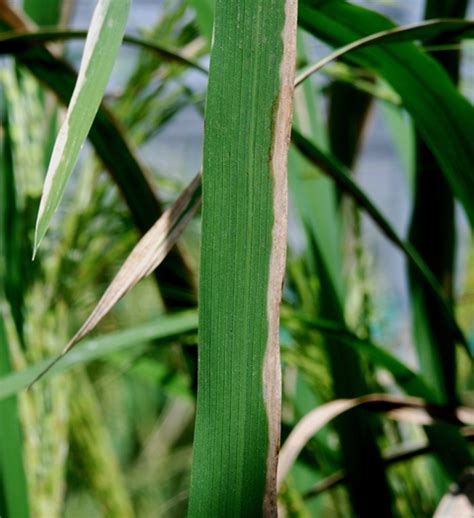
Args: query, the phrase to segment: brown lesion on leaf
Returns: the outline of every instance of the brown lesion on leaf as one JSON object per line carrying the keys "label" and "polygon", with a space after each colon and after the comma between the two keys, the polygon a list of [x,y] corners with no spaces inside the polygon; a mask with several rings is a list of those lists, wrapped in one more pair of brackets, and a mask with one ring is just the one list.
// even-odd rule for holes
{"label": "brown lesion on leaf", "polygon": [[287,227],[287,158],[290,139],[296,51],[297,0],[285,0],[285,20],[282,32],[283,50],[280,71],[280,91],[272,106],[272,145],[269,151],[269,163],[273,186],[273,211],[272,248],[270,258],[270,272],[267,299],[268,336],[263,371],[264,400],[268,421],[268,446],[266,484],[263,508],[263,516],[277,516],[277,497],[276,482],[280,435],[281,391],[281,373],[279,347],[279,315],[286,261]]}

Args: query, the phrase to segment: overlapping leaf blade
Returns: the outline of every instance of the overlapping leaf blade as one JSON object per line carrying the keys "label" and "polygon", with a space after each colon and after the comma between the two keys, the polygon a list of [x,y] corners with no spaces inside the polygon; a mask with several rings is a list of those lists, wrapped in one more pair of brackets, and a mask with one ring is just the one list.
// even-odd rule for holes
{"label": "overlapping leaf blade", "polygon": [[[14,55],[23,52],[38,43],[45,43],[57,41],[65,41],[78,39],[81,40],[87,37],[87,31],[75,30],[47,29],[42,30],[24,32],[16,31],[0,33],[0,54],[10,54]],[[142,48],[154,53],[161,59],[195,69],[207,74],[207,70],[200,65],[182,55],[177,51],[168,48],[155,42],[125,34],[123,38],[123,43]]]}
{"label": "overlapping leaf blade", "polygon": [[[474,150],[470,137],[474,132],[474,108],[458,91],[444,70],[433,60],[409,42],[380,47],[363,49],[347,56],[351,61],[373,70],[387,81],[401,97],[404,105],[414,120],[417,127],[439,162],[447,179],[457,198],[461,201],[472,226],[474,226],[474,204],[472,196],[474,189]],[[372,11],[351,4],[341,0],[302,0],[300,4],[299,23],[312,34],[333,46],[340,47],[374,33],[393,28],[394,24],[384,17]]]}
{"label": "overlapping leaf blade", "polygon": [[391,225],[365,194],[350,177],[343,165],[330,155],[322,151],[296,130],[293,130],[293,141],[299,150],[325,173],[332,177],[341,191],[351,196],[369,215],[388,239],[394,243],[406,256],[413,267],[428,286],[432,295],[437,299],[443,311],[443,318],[447,320],[458,340],[467,346],[467,341],[455,320],[452,309],[445,297],[439,283],[411,244],[401,239]]}
{"label": "overlapping leaf blade", "polygon": [[[17,268],[21,263],[22,258],[18,252],[22,250],[11,234],[12,226],[16,229],[19,217],[19,212],[15,202],[14,182],[11,151],[12,153],[10,136],[5,123],[5,132],[0,138],[0,376],[9,376],[12,370],[12,366],[9,343],[5,323],[5,318],[7,311],[12,321],[9,304],[4,293],[8,291],[11,299],[20,304],[16,307],[18,319],[17,324],[21,324],[23,286],[17,282],[18,277],[11,267],[15,262]],[[11,397],[0,402],[0,516],[29,516],[29,498],[23,462],[23,450],[20,419],[16,397]],[[4,100],[3,92],[0,92],[0,101]],[[2,120],[2,125],[7,120]]]}
{"label": "overlapping leaf blade", "polygon": [[[148,180],[147,175],[137,158],[128,140],[108,109],[103,104],[98,111],[89,135],[96,152],[122,193],[137,226],[142,233],[146,232],[162,214],[161,205]],[[36,78],[42,82],[66,105],[70,102],[77,79],[75,71],[64,61],[55,57],[48,49],[36,46],[32,49],[19,53],[16,58],[19,63],[27,68]],[[157,270],[156,274],[165,305],[170,309],[190,307],[195,304],[194,282],[188,266],[179,250],[175,247],[164,261],[162,267]],[[6,31],[14,30],[23,33],[29,29],[21,16],[8,5],[0,3],[0,29]],[[174,290],[167,290],[166,285],[174,285]],[[182,293],[188,295],[184,300]]]}
{"label": "overlapping leaf blade", "polygon": [[156,269],[174,246],[201,203],[201,192],[200,175],[198,174],[170,208],[166,211],[150,230],[144,235],[131,252],[110,284],[99,301],[81,327],[66,345],[61,354],[33,379],[33,384],[48,371],[81,340],[92,331],[95,327],[125,294],[133,288],[137,283]]}
{"label": "overlapping leaf blade", "polygon": [[439,421],[451,422],[460,425],[472,425],[474,421],[474,409],[467,407],[459,407],[454,410],[448,407],[430,405],[421,399],[387,395],[373,394],[352,399],[340,399],[332,401],[314,410],[305,416],[297,425],[287,439],[281,450],[278,476],[280,485],[303,447],[310,438],[333,419],[353,409],[360,407],[372,408],[377,411],[386,412],[387,416],[396,419],[404,420],[418,424],[432,425]]}
{"label": "overlapping leaf blade", "polygon": [[336,50],[315,64],[310,66],[297,77],[296,84],[298,85],[311,75],[317,72],[326,65],[335,60],[345,56],[350,53],[365,48],[395,43],[408,42],[416,40],[438,40],[441,38],[457,39],[474,38],[474,22],[462,19],[440,19],[438,20],[431,20],[419,23],[397,27],[390,29],[374,33],[347,44]]}
{"label": "overlapping leaf blade", "polygon": [[[95,338],[86,340],[66,356],[62,362],[58,363],[45,375],[45,379],[61,374],[77,366],[84,365],[92,361],[105,358],[109,355],[134,349],[139,350],[148,342],[153,341],[166,342],[186,333],[197,331],[197,311],[188,310],[184,312],[179,312],[169,316],[162,316],[153,321],[125,330],[112,333]],[[0,401],[10,397],[27,388],[55,359],[46,359],[23,370],[0,377]]]}

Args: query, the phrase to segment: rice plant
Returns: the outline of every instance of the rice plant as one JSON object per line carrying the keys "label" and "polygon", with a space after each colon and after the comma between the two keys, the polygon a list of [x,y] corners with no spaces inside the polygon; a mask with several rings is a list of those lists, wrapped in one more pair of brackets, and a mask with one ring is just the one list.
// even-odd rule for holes
{"label": "rice plant", "polygon": [[[252,516],[393,517],[471,515],[474,424],[472,355],[474,336],[472,226],[474,222],[474,113],[469,65],[473,59],[474,20],[469,0],[418,0],[423,19],[399,24],[398,11],[386,3],[337,0],[168,0],[159,5],[123,0],[25,0],[0,2],[0,517],[165,516]],[[388,167],[397,186],[387,198],[379,175]]]}

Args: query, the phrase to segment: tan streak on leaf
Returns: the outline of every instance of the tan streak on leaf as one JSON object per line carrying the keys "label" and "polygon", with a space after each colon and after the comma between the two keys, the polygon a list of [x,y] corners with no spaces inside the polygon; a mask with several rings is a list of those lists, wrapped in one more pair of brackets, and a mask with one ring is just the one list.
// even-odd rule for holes
{"label": "tan streak on leaf", "polygon": [[97,324],[101,321],[120,299],[142,279],[154,271],[173,247],[198,208],[201,201],[200,196],[193,201],[193,197],[200,186],[200,174],[198,174],[171,207],[167,209],[159,219],[140,240],[129,255],[97,304],[94,309],[81,327],[71,339],[58,357],[33,381],[31,386],[42,377],[48,370],[83,338],[94,329]]}
{"label": "tan streak on leaf", "polygon": [[284,47],[283,57],[280,69],[280,93],[277,103],[274,124],[274,138],[270,163],[273,185],[273,209],[274,219],[272,233],[272,247],[270,259],[270,275],[267,302],[268,335],[263,372],[263,389],[269,429],[269,444],[266,469],[266,484],[263,508],[264,516],[277,516],[276,497],[276,480],[280,439],[281,401],[281,371],[279,349],[279,318],[286,259],[287,231],[287,159],[290,140],[296,52],[297,0],[287,0],[285,6],[285,25],[281,35]]}

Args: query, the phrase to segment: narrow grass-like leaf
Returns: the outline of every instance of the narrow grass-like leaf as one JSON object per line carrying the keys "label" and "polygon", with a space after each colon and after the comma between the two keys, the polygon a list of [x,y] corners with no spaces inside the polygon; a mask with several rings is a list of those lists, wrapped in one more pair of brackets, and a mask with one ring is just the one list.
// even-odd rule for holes
{"label": "narrow grass-like leaf", "polygon": [[[414,203],[409,233],[410,242],[427,264],[441,286],[447,299],[453,299],[453,284],[456,277],[455,272],[456,227],[455,222],[455,200],[448,183],[433,154],[423,141],[421,135],[416,134],[416,165],[414,187]],[[447,403],[456,404],[456,345],[452,331],[440,314],[441,310],[437,301],[432,300],[426,283],[413,268],[409,267],[409,274],[413,315],[414,342],[421,367],[426,377],[435,388],[439,403]],[[455,83],[459,82],[459,52],[437,54],[437,58]],[[440,15],[447,11],[457,15],[465,14],[466,0],[450,2],[450,7],[446,6],[435,8],[436,2],[427,2],[425,15],[432,15],[438,10]],[[434,41],[441,43],[450,43],[452,36],[440,35]]]}
{"label": "narrow grass-like leaf", "polygon": [[[143,234],[153,226],[162,213],[161,205],[148,180],[147,175],[134,153],[131,146],[108,109],[103,104],[98,111],[89,136],[95,150],[119,188],[130,210],[137,227]],[[16,55],[17,61],[28,69],[36,78],[42,82],[66,105],[70,102],[77,79],[75,71],[65,62],[57,58],[45,48],[38,46]],[[193,276],[182,254],[176,247],[170,253],[155,274],[167,309],[183,309],[195,306],[195,290]],[[20,15],[7,4],[0,2],[0,30],[26,32],[29,28]],[[166,289],[168,285],[173,285],[173,290]]]}
{"label": "narrow grass-like leaf", "polygon": [[[413,118],[418,129],[436,157],[453,191],[463,205],[472,226],[474,226],[474,205],[471,194],[474,190],[474,150],[470,137],[474,132],[474,108],[458,91],[444,70],[432,59],[410,43],[394,44],[360,49],[347,55],[347,59],[374,71],[387,81],[400,96],[407,110]],[[303,27],[317,37],[333,46],[340,47],[372,34],[394,28],[394,24],[382,15],[340,0],[304,0],[300,3],[299,22]]]}
{"label": "narrow grass-like leaf", "polygon": [[[290,172],[289,176],[294,206],[298,212],[306,230],[306,251],[304,255],[307,270],[318,276],[318,290],[312,283],[308,283],[305,308],[320,319],[331,319],[344,326],[343,304],[345,293],[341,248],[341,222],[336,200],[336,186],[329,179],[317,174],[319,168],[315,168],[294,149],[290,156]],[[376,419],[369,419],[357,412],[340,418],[335,424],[340,443],[340,455],[347,469],[351,473],[349,486],[351,505],[357,515],[372,516],[375,512],[391,517],[391,492],[384,471],[376,439]],[[333,397],[355,397],[370,392],[361,356],[357,352],[333,337],[325,337],[324,343],[329,363],[329,375],[333,378],[332,389]],[[321,147],[327,147],[324,129],[320,121],[322,110],[318,110],[311,83],[307,81],[296,94],[295,111],[295,125],[302,132],[313,136]],[[366,475],[363,481],[359,475],[359,469],[363,464]]]}
{"label": "narrow grass-like leaf", "polygon": [[[392,516],[392,494],[382,460],[380,448],[377,440],[378,424],[376,418],[370,419],[358,410],[352,413],[340,416],[334,424],[339,437],[342,458],[349,477],[349,492],[354,513],[362,517],[369,517],[379,512],[385,516]],[[367,375],[368,370],[357,351],[335,336],[325,338],[325,349],[328,357],[333,384],[333,397],[337,399],[360,397],[373,391],[371,378]],[[345,326],[344,307],[344,300],[338,292],[326,259],[321,250],[321,243],[308,231],[309,247],[313,255],[317,270],[319,283],[318,298],[318,317],[338,322],[341,326]],[[369,464],[370,468],[362,480],[359,475],[362,466],[367,468]]]}
{"label": "narrow grass-like leaf", "polygon": [[19,109],[18,102],[15,107],[11,104],[13,99],[18,98],[21,94],[17,83],[10,80],[16,72],[9,70],[0,79],[0,84],[3,90],[0,103],[5,102],[3,133],[0,143],[0,169],[1,173],[0,182],[0,283],[18,332],[22,336],[24,301],[25,294],[29,279],[31,279],[31,263],[28,258],[31,254],[29,247],[29,240],[25,238],[25,221],[20,207],[21,203],[21,196],[15,172],[15,154],[24,142],[14,142],[12,135],[15,130],[15,124]]}
{"label": "narrow grass-like leaf", "polygon": [[[448,37],[452,39],[474,39],[474,22],[460,19],[439,19],[403,26],[373,34],[346,45],[330,54],[305,70],[296,78],[295,86],[297,87],[310,76],[318,72],[329,63],[342,57],[346,54],[365,47],[418,40],[426,40],[443,37]],[[81,30],[65,30],[49,28],[32,32],[15,32],[0,34],[0,54],[17,54],[34,44],[87,38],[87,31]],[[123,38],[123,43],[144,48],[153,52],[165,60],[178,63],[206,74],[209,72],[198,63],[192,61],[179,53],[155,42],[125,34]]]}
{"label": "narrow grass-like leaf", "polygon": [[[438,164],[434,153],[425,143],[421,135],[417,132],[415,141],[416,151],[414,186],[414,203],[409,232],[410,243],[426,263],[443,289],[446,299],[453,300],[455,272],[456,228],[455,219],[455,200],[446,177]],[[438,301],[431,296],[431,291],[424,280],[412,266],[408,265],[411,296],[414,340],[421,372],[434,391],[437,403],[455,406],[458,402],[457,388],[456,337],[451,327],[443,315],[443,310]],[[468,445],[452,427],[444,425],[427,432],[431,442],[439,444],[437,450],[442,452],[442,444],[450,444],[450,455],[441,459],[452,479],[456,480],[463,471],[472,464],[473,459]],[[425,16],[464,16],[467,8],[467,0],[455,0],[448,3],[429,0],[426,3]],[[433,54],[455,84],[459,83],[459,52]],[[440,43],[450,43],[453,36],[444,34],[430,41]]]}
{"label": "narrow grass-like leaf", "polygon": [[217,0],[206,113],[203,176],[203,208],[200,303],[198,392],[189,515],[193,517],[210,516],[274,516],[276,512],[276,462],[279,443],[280,419],[280,374],[278,332],[279,308],[285,263],[287,202],[286,197],[286,164],[290,131],[295,59],[297,2],[293,0]]}
{"label": "narrow grass-like leaf", "polygon": [[[0,34],[0,54],[10,54],[14,55],[22,52],[34,45],[57,41],[63,41],[79,39],[81,40],[87,37],[88,32],[83,30],[44,29],[42,30],[23,32],[13,31]],[[182,55],[176,50],[172,50],[155,42],[125,34],[123,38],[123,43],[142,48],[147,50],[155,54],[160,58],[169,62],[179,64],[199,71],[205,74],[209,73],[206,68]]]}
{"label": "narrow grass-like leaf", "polygon": [[[0,133],[0,319],[0,376],[9,375],[12,369],[9,344],[4,322],[4,309],[8,304],[7,300],[11,300],[15,308],[17,326],[22,326],[22,308],[24,285],[19,280],[21,276],[21,254],[22,248],[15,233],[18,229],[19,212],[15,202],[15,183],[12,160],[12,148],[7,123]],[[11,397],[0,402],[0,515],[29,517],[29,498],[23,460],[22,434],[16,397]],[[0,129],[7,118],[7,109],[2,114]],[[0,102],[5,101],[4,92],[0,91]],[[9,312],[10,318],[13,322],[14,317],[10,315],[13,311]]]}
{"label": "narrow grass-like leaf", "polygon": [[379,395],[374,394],[352,399],[343,399],[332,401],[314,410],[305,416],[295,427],[285,442],[280,453],[278,471],[278,486],[279,488],[305,444],[323,427],[336,417],[348,411],[358,407],[378,412],[383,412],[387,417],[416,424],[432,425],[441,422],[449,422],[459,426],[466,425],[471,426],[474,422],[474,409],[467,407],[453,408],[427,404],[423,399],[386,395]]}
{"label": "narrow grass-like leaf", "polygon": [[[341,317],[336,321],[338,313],[333,311],[330,324],[325,320],[318,319],[312,324],[307,324],[322,333],[329,346],[329,353],[334,355],[335,361],[341,364],[347,354],[344,348],[349,347],[359,354],[355,358],[362,354],[376,365],[386,365],[402,388],[409,394],[423,397],[427,401],[431,403],[437,403],[434,391],[425,382],[421,374],[413,376],[404,365],[390,357],[385,351],[381,351],[361,343],[359,338],[349,338],[347,332],[341,332],[346,327]],[[430,445],[446,472],[456,478],[460,468],[468,462],[470,457],[466,442],[455,427],[443,423],[435,427],[426,427],[425,432],[430,440]],[[331,302],[335,290],[329,285],[330,281],[327,275],[327,269],[319,269],[319,278],[324,295],[321,305],[321,314],[335,304]],[[352,361],[342,369],[342,381],[347,383],[348,378],[354,376],[354,366],[356,361],[353,356]],[[349,429],[350,443],[355,442],[354,425],[352,424],[342,429],[342,433]],[[353,465],[346,461],[345,468],[348,473]],[[349,476],[349,489],[353,491],[354,483]],[[356,499],[360,499],[362,491],[360,490]],[[450,445],[449,451],[446,447],[446,443]]]}
{"label": "narrow grass-like leaf", "polygon": [[383,368],[390,372],[400,387],[405,391],[407,395],[420,397],[431,403],[435,402],[433,393],[420,376],[391,354],[369,340],[361,338],[356,335],[340,323],[322,319],[309,318],[303,315],[285,312],[282,315],[283,322],[286,323],[290,331],[294,325],[295,317],[307,329],[311,329],[319,332],[325,337],[329,339],[337,339],[361,354],[364,354],[375,366]]}
{"label": "narrow grass-like leaf", "polygon": [[[17,516],[25,517],[29,516],[28,492],[23,464],[23,455],[22,438],[16,398],[11,397],[0,402],[0,418],[1,422],[0,431],[0,512],[2,516]],[[11,367],[9,356],[9,350],[4,325],[2,312],[0,310],[0,376],[5,376],[10,371]]]}
{"label": "narrow grass-like leaf", "polygon": [[[187,311],[167,316],[160,317],[153,321],[132,328],[91,339],[85,340],[68,354],[45,375],[45,380],[66,372],[77,366],[84,365],[92,361],[105,358],[110,355],[134,349],[140,350],[148,342],[154,341],[165,342],[170,341],[183,334],[197,331],[197,311]],[[25,389],[50,365],[54,358],[50,358],[34,364],[23,370],[4,375],[0,379],[0,402]]]}
{"label": "narrow grass-like leaf", "polygon": [[297,131],[293,129],[292,138],[294,143],[305,156],[319,166],[321,171],[331,176],[342,191],[350,195],[367,213],[377,225],[384,235],[402,251],[416,270],[429,286],[432,294],[436,297],[443,309],[444,317],[449,323],[458,340],[467,346],[467,341],[455,320],[452,309],[445,298],[439,283],[425,263],[411,244],[401,239],[390,224],[365,194],[350,177],[344,166],[334,158],[324,153]]}
{"label": "narrow grass-like leaf", "polygon": [[62,352],[46,369],[37,376],[33,383],[39,379],[63,357],[83,338],[94,329],[97,325],[121,298],[143,278],[153,272],[164,259],[175,244],[198,208],[201,202],[200,195],[200,175],[198,174],[175,202],[162,216],[150,230],[145,234],[134,248],[83,325],[71,339]]}
{"label": "narrow grass-like leaf", "polygon": [[474,21],[470,21],[461,19],[449,19],[443,20],[430,20],[419,23],[402,26],[387,30],[381,31],[359,39],[340,48],[306,69],[296,78],[296,86],[331,62],[338,59],[351,52],[364,48],[377,45],[383,45],[404,42],[409,42],[415,40],[428,40],[448,36],[454,39],[474,38]]}
{"label": "narrow grass-like leaf", "polygon": [[98,110],[124,34],[131,0],[99,0],[93,15],[85,45],[83,57],[77,81],[67,113],[66,118],[57,137],[45,181],[36,224],[34,250],[36,251],[60,202],[68,180],[77,161],[80,152]]}

